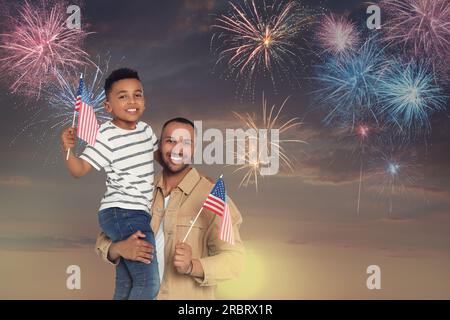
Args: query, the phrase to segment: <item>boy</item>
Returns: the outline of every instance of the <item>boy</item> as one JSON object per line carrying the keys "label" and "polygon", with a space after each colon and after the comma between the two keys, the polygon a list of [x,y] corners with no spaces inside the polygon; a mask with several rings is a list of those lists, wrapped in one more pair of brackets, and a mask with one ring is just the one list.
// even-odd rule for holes
{"label": "boy", "polygon": [[[155,247],[155,240],[150,225],[151,217],[149,213],[153,195],[153,179],[154,175],[153,162],[157,149],[157,139],[151,127],[147,124],[139,120],[145,108],[144,93],[138,74],[133,70],[123,68],[113,71],[105,81],[105,109],[113,115],[113,120],[105,123],[100,126],[94,146],[87,146],[78,159],[71,152],[65,164],[73,177],[79,178],[87,174],[93,167],[99,170],[103,167],[107,175],[106,184],[106,193],[102,199],[98,215],[99,224],[104,233],[114,241],[124,240],[139,229],[146,235],[145,239]],[[114,299],[155,299],[159,290],[160,280],[157,267],[156,254],[150,264],[122,259],[116,269],[116,278]],[[69,148],[73,150],[75,143],[75,128],[66,128],[61,135],[63,150],[65,154]]]}

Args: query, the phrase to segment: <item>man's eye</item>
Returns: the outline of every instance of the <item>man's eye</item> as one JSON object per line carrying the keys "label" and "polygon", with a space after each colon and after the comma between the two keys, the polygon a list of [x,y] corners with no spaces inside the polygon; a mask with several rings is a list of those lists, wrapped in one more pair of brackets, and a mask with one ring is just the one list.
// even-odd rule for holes
{"label": "man's eye", "polygon": [[119,99],[124,99],[126,97],[124,96],[119,96]]}
{"label": "man's eye", "polygon": [[142,96],[142,94],[136,94],[135,96],[139,98],[143,97]]}

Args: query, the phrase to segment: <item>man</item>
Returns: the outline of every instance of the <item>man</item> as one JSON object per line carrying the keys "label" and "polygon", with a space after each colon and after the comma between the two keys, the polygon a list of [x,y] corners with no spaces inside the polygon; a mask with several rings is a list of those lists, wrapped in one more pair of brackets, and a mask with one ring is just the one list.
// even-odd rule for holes
{"label": "man", "polygon": [[[244,260],[244,247],[239,233],[242,217],[233,202],[228,197],[233,226],[234,246],[219,239],[221,217],[205,208],[192,228],[185,243],[181,242],[188,231],[190,226],[214,184],[202,175],[189,164],[194,151],[194,124],[185,118],[175,118],[166,122],[163,126],[159,143],[162,171],[155,179],[154,201],[151,210],[152,214],[151,227],[156,236],[156,245],[162,283],[157,299],[214,299],[216,286],[218,282],[236,277],[242,271]],[[127,239],[114,243],[102,233],[97,237],[96,251],[106,262],[117,264],[120,258],[150,263],[154,249],[152,245],[140,239],[145,235],[138,231]]]}

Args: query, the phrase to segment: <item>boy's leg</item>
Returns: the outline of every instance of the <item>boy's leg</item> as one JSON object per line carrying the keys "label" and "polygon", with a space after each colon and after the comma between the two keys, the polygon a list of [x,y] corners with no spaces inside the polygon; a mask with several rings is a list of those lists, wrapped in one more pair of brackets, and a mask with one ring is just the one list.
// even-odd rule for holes
{"label": "boy's leg", "polygon": [[[120,229],[119,225],[124,218],[124,210],[119,208],[106,208],[108,209],[101,210],[98,215],[98,219],[100,227],[105,234],[114,242],[122,240],[123,236]],[[132,286],[132,280],[126,265],[123,258],[120,258],[120,262],[115,269],[116,273],[115,278],[115,289],[113,297],[114,300],[127,300]]]}
{"label": "boy's leg", "polygon": [[[130,291],[128,299],[131,300],[154,300],[159,292],[160,284],[160,280],[158,267],[158,263],[156,257],[156,250],[150,264],[146,264],[141,262],[136,261],[124,260],[128,270],[132,279],[132,287]],[[146,236],[145,240],[151,242],[155,247],[155,244],[153,232],[144,232]]]}
{"label": "boy's leg", "polygon": [[132,279],[127,268],[124,258],[120,258],[120,261],[116,268],[115,285],[115,292],[114,290],[113,300],[128,300],[132,286]]}
{"label": "boy's leg", "polygon": [[137,261],[124,260],[126,266],[132,280],[132,287],[129,296],[129,300],[148,300],[155,299],[159,291],[160,282],[157,259],[156,258],[156,247],[154,235],[150,227],[151,217],[146,211],[129,210],[124,220],[119,226],[122,233],[129,232],[125,236],[125,238],[139,230],[147,236],[141,240],[147,241],[152,244],[155,249],[151,263],[147,264]]}

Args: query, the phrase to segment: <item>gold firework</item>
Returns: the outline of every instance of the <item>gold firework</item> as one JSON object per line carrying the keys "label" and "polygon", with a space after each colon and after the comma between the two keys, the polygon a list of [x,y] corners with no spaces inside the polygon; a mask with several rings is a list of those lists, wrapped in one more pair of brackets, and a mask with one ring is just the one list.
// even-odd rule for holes
{"label": "gold firework", "polygon": [[267,139],[265,141],[266,146],[262,141],[263,147],[261,149],[261,141],[258,140],[260,136],[247,136],[243,139],[238,139],[237,142],[243,142],[246,147],[244,152],[235,154],[236,163],[245,162],[241,165],[233,172],[244,171],[244,175],[241,180],[239,187],[243,186],[246,187],[250,184],[254,184],[257,191],[258,189],[258,178],[263,175],[260,171],[269,165],[265,152],[269,150],[273,155],[274,151],[278,156],[281,164],[287,167],[290,171],[294,171],[292,159],[286,151],[284,147],[285,143],[306,143],[305,141],[297,139],[283,139],[282,135],[288,131],[302,125],[298,117],[291,118],[286,121],[282,122],[282,112],[289,98],[285,99],[278,109],[274,104],[269,110],[266,100],[263,93],[262,102],[262,123],[255,114],[252,115],[248,113],[242,114],[233,111],[234,116],[241,122],[246,130],[251,129],[255,132],[259,132],[263,130],[269,133],[273,130],[277,130],[279,138],[275,141]]}

